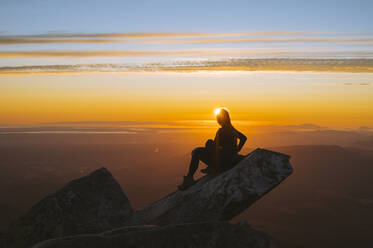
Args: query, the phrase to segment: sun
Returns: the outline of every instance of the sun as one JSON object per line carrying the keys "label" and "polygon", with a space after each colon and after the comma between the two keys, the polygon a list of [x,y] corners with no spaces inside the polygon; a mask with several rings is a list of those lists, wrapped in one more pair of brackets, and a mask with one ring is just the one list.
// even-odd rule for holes
{"label": "sun", "polygon": [[221,108],[216,108],[214,111],[215,116],[217,116],[220,112]]}

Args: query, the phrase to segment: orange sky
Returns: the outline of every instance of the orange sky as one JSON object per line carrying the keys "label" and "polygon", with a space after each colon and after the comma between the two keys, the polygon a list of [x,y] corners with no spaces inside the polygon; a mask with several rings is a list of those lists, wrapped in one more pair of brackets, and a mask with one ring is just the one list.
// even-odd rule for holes
{"label": "orange sky", "polygon": [[348,127],[373,126],[373,74],[281,72],[219,72],[173,73],[101,73],[25,75],[15,76],[0,76],[0,124],[16,124],[67,121],[162,121],[189,120],[210,120],[214,118],[213,113],[214,108],[221,106],[229,108],[234,120],[276,124],[290,124],[311,123],[334,127]]}

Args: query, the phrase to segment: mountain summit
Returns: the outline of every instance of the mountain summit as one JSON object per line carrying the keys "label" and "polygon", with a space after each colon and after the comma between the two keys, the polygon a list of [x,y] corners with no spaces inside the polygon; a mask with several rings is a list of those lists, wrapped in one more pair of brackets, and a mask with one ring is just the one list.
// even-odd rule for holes
{"label": "mountain summit", "polygon": [[28,247],[32,246],[40,248],[75,247],[229,247],[278,247],[277,243],[267,235],[251,228],[246,223],[232,224],[225,222],[230,220],[246,209],[279,184],[293,172],[288,155],[258,148],[248,155],[232,169],[216,176],[208,175],[198,180],[198,182],[185,191],[176,191],[153,203],[140,210],[134,211],[131,206],[129,201],[119,185],[107,169],[101,168],[81,178],[73,180],[51,195],[46,197],[30,209],[27,213],[12,224],[7,235],[7,243],[9,247]]}

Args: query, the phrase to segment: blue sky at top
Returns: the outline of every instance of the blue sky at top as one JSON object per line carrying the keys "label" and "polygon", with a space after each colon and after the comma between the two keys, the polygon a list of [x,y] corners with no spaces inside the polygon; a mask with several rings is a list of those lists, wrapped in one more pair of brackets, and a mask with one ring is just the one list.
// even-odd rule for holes
{"label": "blue sky at top", "polygon": [[[184,1],[158,0],[134,0],[130,1],[108,0],[0,0],[0,66],[36,66],[70,64],[135,64],[160,63],[172,64],[187,61],[193,62],[208,59],[255,58],[336,58],[341,59],[373,57],[373,0],[255,0],[232,0],[228,1],[192,0]],[[103,37],[81,37],[80,34],[99,34],[102,33],[144,33],[148,37],[132,38],[107,38],[106,43],[95,42]],[[77,34],[72,36],[45,38],[41,42],[27,43],[31,39],[39,39],[28,35],[47,33],[64,34]],[[152,37],[151,33],[166,32],[180,33],[180,37]],[[187,32],[197,32],[204,33],[201,37],[188,37]],[[139,56],[124,53],[144,51],[143,55]],[[220,37],[209,36],[205,33],[224,34]],[[18,34],[27,36],[16,38]],[[74,42],[75,38],[84,42]],[[102,52],[98,56],[94,51]],[[264,34],[255,32],[269,32]]]}
{"label": "blue sky at top", "polygon": [[132,32],[186,32],[190,31],[205,32],[265,31],[304,31],[369,33],[373,31],[373,0],[315,0],[311,1],[293,0],[270,0],[254,1],[248,0],[216,1],[177,1],[173,0],[147,1],[124,1],[114,0],[100,1],[92,0],[88,1],[66,0],[62,1],[56,0],[0,0],[0,31],[2,35],[44,33],[48,32],[89,33]]}

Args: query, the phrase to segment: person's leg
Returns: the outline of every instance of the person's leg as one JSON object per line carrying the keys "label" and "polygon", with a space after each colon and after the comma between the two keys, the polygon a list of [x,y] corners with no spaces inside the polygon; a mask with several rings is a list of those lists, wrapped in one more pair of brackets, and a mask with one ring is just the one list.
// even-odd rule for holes
{"label": "person's leg", "polygon": [[205,152],[205,148],[201,147],[198,147],[192,151],[192,157],[190,162],[189,171],[186,177],[185,175],[182,184],[178,186],[179,190],[185,190],[195,183],[193,177],[198,167],[199,162],[201,158]]}
{"label": "person's leg", "polygon": [[205,152],[205,148],[201,147],[197,147],[199,148],[196,148],[192,151],[192,155],[189,168],[189,173],[188,171],[187,177],[193,178],[193,177],[195,173],[198,168],[199,162],[202,156],[203,157],[204,157],[203,154]]}
{"label": "person's leg", "polygon": [[204,162],[207,166],[206,168],[201,170],[201,172],[207,174],[216,173],[218,170],[217,164],[216,149],[215,144],[213,140],[208,140],[206,143],[205,148],[206,148],[204,152],[200,158],[200,161]]}

